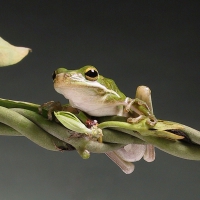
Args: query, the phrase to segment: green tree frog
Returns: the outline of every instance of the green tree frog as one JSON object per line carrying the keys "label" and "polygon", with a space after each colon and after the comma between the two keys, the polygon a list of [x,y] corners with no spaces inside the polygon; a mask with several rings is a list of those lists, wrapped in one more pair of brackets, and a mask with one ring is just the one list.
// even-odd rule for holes
{"label": "green tree frog", "polygon": [[[55,90],[69,100],[70,105],[75,108],[79,109],[92,116],[100,117],[101,116],[110,116],[114,115],[123,116],[129,117],[128,121],[131,123],[136,123],[145,117],[149,117],[149,126],[153,126],[157,122],[152,110],[151,102],[150,93],[146,94],[145,89],[137,93],[139,98],[133,99],[127,97],[120,91],[114,81],[108,78],[99,75],[98,70],[94,67],[89,65],[81,68],[77,70],[68,70],[64,68],[59,68],[53,73],[52,77],[54,82],[54,86]],[[112,152],[108,152],[107,155],[115,162],[120,166],[125,173],[129,173],[133,171],[133,169],[125,169],[123,161],[127,162],[140,160],[142,156],[146,156],[145,160],[149,161],[153,161],[155,156],[153,146],[132,144],[126,146],[122,149],[118,151]],[[149,99],[149,103],[142,101],[144,99],[143,94]],[[130,151],[134,155],[130,159]],[[128,116],[134,116],[133,113],[137,117],[130,117]]]}

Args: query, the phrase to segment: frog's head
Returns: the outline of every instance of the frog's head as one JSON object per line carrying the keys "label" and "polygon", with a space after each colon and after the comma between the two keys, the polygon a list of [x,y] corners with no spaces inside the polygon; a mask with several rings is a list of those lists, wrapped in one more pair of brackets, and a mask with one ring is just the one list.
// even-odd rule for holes
{"label": "frog's head", "polygon": [[120,91],[113,80],[111,79],[106,78],[100,75],[99,75],[98,71],[94,66],[88,65],[76,70],[68,70],[64,68],[59,68],[54,72],[52,76],[54,84],[54,87],[57,92],[64,95],[69,100],[77,98],[81,99],[82,98],[88,96],[90,97],[90,101],[94,100],[96,98],[101,98],[104,100],[110,101],[116,98],[118,99],[125,98],[125,95],[122,93]]}
{"label": "frog's head", "polygon": [[78,96],[80,97],[86,95],[96,95],[96,92],[101,92],[101,89],[102,91],[104,87],[100,82],[99,84],[99,79],[101,79],[97,69],[91,65],[87,65],[77,70],[69,70],[65,68],[59,68],[55,70],[52,76],[54,84],[54,87],[57,92],[63,94],[67,99],[71,99],[74,98]]}
{"label": "frog's head", "polygon": [[[53,72],[55,73],[52,74],[52,78],[54,82],[54,84],[58,82],[60,76],[64,78],[65,75],[69,80],[71,82],[83,82],[81,83],[96,81],[98,80],[99,76],[98,70],[94,67],[94,66],[88,65],[76,70],[69,70],[65,68],[59,68]],[[61,80],[63,81],[65,80]]]}
{"label": "frog's head", "polygon": [[[98,74],[98,70],[94,67],[89,65],[81,68],[77,70],[68,70],[64,68],[60,68],[55,71],[52,76],[55,90],[59,93],[63,95],[67,99],[69,99],[70,104],[74,107],[86,112],[87,113],[94,116],[100,116],[110,114],[110,115],[115,114],[116,108],[115,110],[116,105],[121,104],[124,100],[126,98],[124,94],[120,92],[113,80],[104,77]],[[112,107],[112,112],[107,108]],[[104,108],[104,113],[100,110]]]}

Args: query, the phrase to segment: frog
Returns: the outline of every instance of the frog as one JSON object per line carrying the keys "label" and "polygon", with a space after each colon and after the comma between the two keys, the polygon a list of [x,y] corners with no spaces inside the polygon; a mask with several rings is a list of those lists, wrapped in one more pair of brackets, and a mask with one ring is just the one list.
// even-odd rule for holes
{"label": "frog", "polygon": [[97,69],[93,66],[88,65],[76,70],[68,70],[65,68],[59,68],[55,70],[52,76],[54,84],[54,88],[58,93],[62,94],[65,98],[69,100],[70,105],[75,108],[79,109],[84,112],[91,116],[99,117],[104,116],[111,116],[115,115],[122,116],[128,116],[131,112],[135,112],[139,116],[133,119],[129,118],[128,121],[136,123],[143,119],[144,117],[148,117],[147,123],[151,126],[153,126],[156,124],[157,120],[146,103],[138,98],[134,99],[129,98],[123,93],[119,89],[115,83],[112,79],[106,78],[99,74]]}
{"label": "frog", "polygon": [[[140,98],[133,99],[128,97],[119,89],[114,80],[105,77],[99,74],[98,69],[91,65],[87,65],[76,70],[69,70],[65,68],[57,68],[52,75],[53,82],[55,90],[69,100],[69,104],[73,107],[84,112],[90,116],[94,117],[111,116],[122,116],[127,117],[127,123],[138,123],[141,119],[147,118],[146,123],[151,127],[155,126],[157,119],[153,113],[150,90],[144,86],[138,87],[137,94],[136,96]],[[127,162],[140,160],[143,155],[146,161],[151,162],[155,159],[155,154],[154,147],[150,144],[145,145],[137,144],[130,144],[121,149],[117,150],[113,152],[107,152],[106,155],[112,160],[119,166],[120,166],[125,173],[130,173],[135,169],[125,169],[123,161]],[[130,160],[130,156],[128,156],[128,160],[126,160],[127,154],[131,154],[128,152],[132,152],[134,148],[134,156]],[[146,103],[143,99],[148,99]]]}

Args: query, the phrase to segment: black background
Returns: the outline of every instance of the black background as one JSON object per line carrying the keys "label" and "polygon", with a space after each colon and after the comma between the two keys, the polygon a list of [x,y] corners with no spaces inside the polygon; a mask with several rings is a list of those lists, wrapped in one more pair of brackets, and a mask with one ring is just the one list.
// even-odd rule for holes
{"label": "black background", "polygon": [[[21,62],[16,65],[0,69],[1,97],[11,99],[32,102],[40,104],[52,100],[58,100],[66,104],[66,99],[54,91],[51,76],[52,72],[59,67],[64,67],[70,69],[76,69],[88,64],[96,66],[100,73],[115,80],[120,89],[129,97],[134,97],[136,86],[141,85],[148,85],[152,91],[154,110],[157,118],[179,122],[200,130],[200,110],[199,106],[200,92],[199,86],[200,62],[200,1],[164,1],[159,1],[5,1],[0,4],[0,36],[14,45],[19,46],[24,46],[32,48],[33,52]],[[76,152],[67,152],[61,153],[48,151],[37,146],[25,138],[19,137],[2,137],[0,139],[0,199],[18,200],[37,199],[61,199],[74,200],[85,199],[89,200],[132,199],[139,200],[200,199],[200,162],[184,160],[167,154],[157,149],[156,160],[151,164],[144,161],[137,162],[135,171],[130,175],[126,175],[103,154],[92,154],[90,159],[83,161]]]}

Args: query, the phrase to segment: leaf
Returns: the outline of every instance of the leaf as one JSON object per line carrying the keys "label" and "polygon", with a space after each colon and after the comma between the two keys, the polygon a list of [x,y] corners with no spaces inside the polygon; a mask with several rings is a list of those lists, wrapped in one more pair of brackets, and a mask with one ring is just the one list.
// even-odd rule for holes
{"label": "leaf", "polygon": [[61,111],[57,112],[54,112],[55,115],[58,120],[67,128],[73,131],[80,133],[84,133],[88,132],[89,128],[88,130],[87,128],[76,116],[69,112]]}
{"label": "leaf", "polygon": [[96,126],[95,125],[90,128],[90,129],[85,126],[75,115],[69,112],[63,111],[57,111],[59,112],[54,112],[55,115],[58,120],[67,128],[78,133],[83,133],[87,135],[93,136],[98,138],[102,136],[102,130]]}
{"label": "leaf", "polygon": [[17,47],[12,45],[0,37],[0,67],[2,67],[15,64],[22,60],[31,50],[30,48],[21,47]]}
{"label": "leaf", "polygon": [[116,121],[109,121],[103,122],[98,125],[98,127],[102,129],[111,127],[120,128],[121,128],[138,132],[139,133],[143,136],[164,137],[163,138],[175,140],[179,140],[184,138],[184,136],[179,135],[172,133],[166,130],[174,129],[177,130],[181,130],[182,128],[183,127],[179,124],[171,122],[173,123],[166,122],[168,121],[158,120],[158,121],[155,126],[151,128],[146,122],[146,120],[149,118],[146,118],[137,123],[131,123]]}

